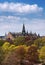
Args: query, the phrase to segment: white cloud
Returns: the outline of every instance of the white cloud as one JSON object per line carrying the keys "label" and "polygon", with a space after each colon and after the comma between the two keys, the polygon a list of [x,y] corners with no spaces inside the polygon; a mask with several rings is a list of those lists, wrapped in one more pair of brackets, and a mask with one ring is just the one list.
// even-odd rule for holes
{"label": "white cloud", "polygon": [[28,30],[30,32],[31,31],[39,33],[42,35],[45,35],[45,19],[35,19],[37,18],[34,19],[24,18],[13,16],[0,16],[0,34],[4,33],[3,34],[6,32],[6,33],[10,31],[14,32],[18,32],[22,31],[22,24],[25,23],[26,31]]}
{"label": "white cloud", "polygon": [[6,2],[4,3],[0,3],[0,11],[7,12],[5,11],[9,12],[13,12],[16,13],[14,12],[19,13],[36,13],[44,11],[43,10],[43,8],[38,6],[37,4],[33,4],[33,5],[28,4],[16,3],[10,3]]}

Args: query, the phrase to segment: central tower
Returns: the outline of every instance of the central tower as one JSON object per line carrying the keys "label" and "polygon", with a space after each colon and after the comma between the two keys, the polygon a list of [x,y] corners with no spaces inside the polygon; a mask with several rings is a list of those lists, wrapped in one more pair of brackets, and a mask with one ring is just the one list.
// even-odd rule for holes
{"label": "central tower", "polygon": [[24,37],[26,33],[25,29],[25,25],[23,23],[22,34]]}

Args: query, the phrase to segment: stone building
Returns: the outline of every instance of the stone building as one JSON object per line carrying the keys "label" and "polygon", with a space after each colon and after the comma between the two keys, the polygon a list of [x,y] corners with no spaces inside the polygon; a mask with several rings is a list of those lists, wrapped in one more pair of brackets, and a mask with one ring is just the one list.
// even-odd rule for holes
{"label": "stone building", "polygon": [[22,32],[16,33],[9,32],[6,36],[6,39],[9,39],[14,40],[14,38],[22,36],[27,36],[35,38],[33,39],[37,38],[37,34],[35,32],[34,34],[30,32],[29,34],[28,31],[26,33],[25,25],[23,23]]}

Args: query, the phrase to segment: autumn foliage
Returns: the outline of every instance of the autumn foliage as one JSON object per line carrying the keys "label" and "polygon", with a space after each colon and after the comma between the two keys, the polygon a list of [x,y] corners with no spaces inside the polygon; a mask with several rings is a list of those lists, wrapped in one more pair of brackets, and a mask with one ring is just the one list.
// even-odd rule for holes
{"label": "autumn foliage", "polygon": [[27,37],[20,37],[16,38],[14,41],[13,39],[14,43],[10,44],[12,43],[6,42],[3,44],[1,44],[0,49],[0,64],[3,65],[31,65],[39,62],[40,60],[42,63],[42,60],[45,64],[45,38],[39,38],[34,41],[33,38]]}

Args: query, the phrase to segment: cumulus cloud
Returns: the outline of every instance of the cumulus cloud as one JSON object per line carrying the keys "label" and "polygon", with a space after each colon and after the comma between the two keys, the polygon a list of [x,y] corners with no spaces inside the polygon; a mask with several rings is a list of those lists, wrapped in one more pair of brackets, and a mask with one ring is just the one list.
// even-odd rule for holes
{"label": "cumulus cloud", "polygon": [[43,8],[38,6],[37,4],[33,4],[33,5],[28,4],[16,3],[10,3],[6,2],[4,3],[0,3],[0,11],[7,12],[5,11],[9,12],[20,13],[36,13],[44,11],[43,10]]}
{"label": "cumulus cloud", "polygon": [[26,31],[28,30],[30,33],[30,31],[40,33],[38,34],[45,35],[45,31],[44,33],[45,29],[45,19],[37,19],[39,18],[35,19],[37,18],[32,19],[28,18],[24,18],[13,16],[0,16],[0,31],[1,29],[0,34],[4,34],[6,31],[6,33],[10,31],[13,32],[21,32],[22,31],[22,27],[23,21],[25,23]]}

